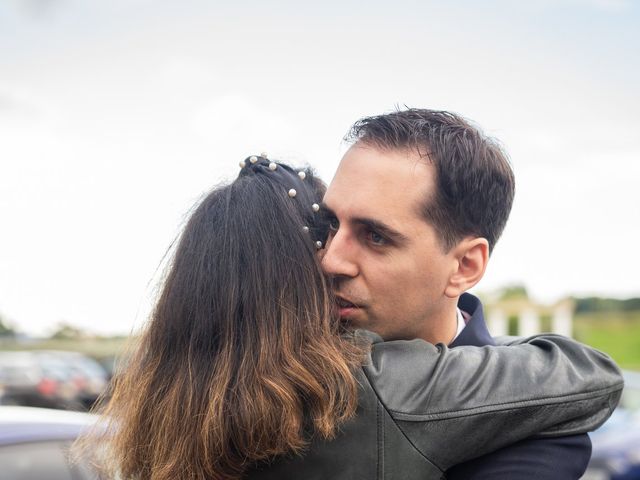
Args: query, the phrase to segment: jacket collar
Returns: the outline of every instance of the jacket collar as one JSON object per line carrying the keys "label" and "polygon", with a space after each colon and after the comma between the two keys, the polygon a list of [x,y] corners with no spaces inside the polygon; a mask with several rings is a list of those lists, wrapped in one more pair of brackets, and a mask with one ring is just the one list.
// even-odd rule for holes
{"label": "jacket collar", "polygon": [[449,346],[451,348],[463,345],[472,345],[477,346],[496,345],[486,326],[482,305],[478,298],[468,293],[463,293],[459,299],[457,307],[471,315],[466,326],[459,335]]}

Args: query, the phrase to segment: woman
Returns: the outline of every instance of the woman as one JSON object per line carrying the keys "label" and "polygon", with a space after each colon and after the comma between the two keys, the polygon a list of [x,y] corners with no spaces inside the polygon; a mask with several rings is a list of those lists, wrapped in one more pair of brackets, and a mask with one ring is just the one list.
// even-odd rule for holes
{"label": "woman", "polygon": [[[240,175],[232,184],[215,189],[195,209],[180,238],[152,317],[126,370],[117,375],[104,414],[111,427],[96,433],[101,439],[100,460],[114,476],[126,479],[349,478],[439,478],[448,467],[536,433],[564,435],[583,432],[606,420],[622,389],[618,371],[606,356],[558,336],[531,338],[529,344],[510,347],[461,348],[453,350],[419,341],[384,342],[368,332],[346,332],[333,313],[333,301],[316,257],[326,234],[318,207],[324,189],[309,169],[300,172],[262,157],[251,157],[242,162]],[[450,448],[455,440],[464,440],[464,448]]]}

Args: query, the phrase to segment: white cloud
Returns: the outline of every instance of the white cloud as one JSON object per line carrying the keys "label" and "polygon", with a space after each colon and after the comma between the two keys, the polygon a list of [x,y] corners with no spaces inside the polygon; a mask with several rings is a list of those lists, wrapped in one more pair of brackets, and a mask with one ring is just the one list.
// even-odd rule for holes
{"label": "white cloud", "polygon": [[632,4],[631,0],[589,0],[585,2],[599,9],[614,12],[620,12],[625,11],[631,8]]}
{"label": "white cloud", "polygon": [[264,150],[273,152],[284,146],[291,144],[291,140],[296,138],[297,132],[291,123],[280,114],[260,107],[243,94],[233,93],[217,97],[204,103],[195,113],[193,119],[193,127],[196,132],[211,145],[215,145],[217,149],[223,152],[238,152],[239,148],[249,149],[245,154],[259,153]]}

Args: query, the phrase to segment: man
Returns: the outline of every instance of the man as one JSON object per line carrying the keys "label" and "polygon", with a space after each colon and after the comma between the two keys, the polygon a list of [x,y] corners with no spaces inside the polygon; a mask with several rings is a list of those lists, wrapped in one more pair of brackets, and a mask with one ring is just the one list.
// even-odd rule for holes
{"label": "man", "polygon": [[[464,119],[450,112],[411,109],[358,120],[347,138],[354,142],[343,158],[325,196],[323,208],[328,217],[330,232],[322,261],[323,269],[333,279],[341,318],[353,326],[374,331],[386,340],[421,338],[433,344],[442,343],[450,346],[494,344],[485,324],[480,300],[465,292],[482,279],[491,253],[507,221],[514,197],[514,176],[506,156],[499,146]],[[448,479],[578,479],[584,471],[592,451],[588,435],[550,439],[530,439],[455,467],[447,472]]]}

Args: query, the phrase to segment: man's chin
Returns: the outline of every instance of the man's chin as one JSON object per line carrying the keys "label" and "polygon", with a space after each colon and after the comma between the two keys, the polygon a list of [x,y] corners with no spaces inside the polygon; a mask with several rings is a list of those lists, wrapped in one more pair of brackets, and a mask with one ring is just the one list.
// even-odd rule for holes
{"label": "man's chin", "polygon": [[363,329],[368,329],[367,327],[368,323],[365,316],[363,311],[359,308],[351,308],[348,312],[343,312],[341,308],[339,316],[340,322],[346,329],[352,330]]}

